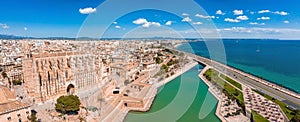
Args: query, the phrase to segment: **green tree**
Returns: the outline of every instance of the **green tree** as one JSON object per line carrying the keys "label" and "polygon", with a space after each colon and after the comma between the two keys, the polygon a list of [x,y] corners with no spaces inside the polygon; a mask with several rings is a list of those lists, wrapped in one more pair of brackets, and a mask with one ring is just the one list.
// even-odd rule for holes
{"label": "green tree", "polygon": [[165,70],[166,73],[168,70],[168,66],[164,64],[164,65],[161,66],[161,69]]}
{"label": "green tree", "polygon": [[2,74],[1,74],[3,78],[6,78],[7,76],[6,72],[2,72]]}
{"label": "green tree", "polygon": [[300,122],[300,114],[297,114],[289,121],[294,122]]}
{"label": "green tree", "polygon": [[22,85],[22,81],[20,80],[14,80],[12,81],[14,85]]}
{"label": "green tree", "polygon": [[32,122],[37,122],[36,111],[35,110],[31,110],[31,114],[29,120]]}
{"label": "green tree", "polygon": [[56,111],[57,111],[64,114],[70,114],[77,113],[79,111],[80,107],[79,108],[80,104],[81,104],[79,99],[78,96],[74,95],[69,95],[67,96],[62,96],[57,99],[57,104],[56,102],[55,107]]}

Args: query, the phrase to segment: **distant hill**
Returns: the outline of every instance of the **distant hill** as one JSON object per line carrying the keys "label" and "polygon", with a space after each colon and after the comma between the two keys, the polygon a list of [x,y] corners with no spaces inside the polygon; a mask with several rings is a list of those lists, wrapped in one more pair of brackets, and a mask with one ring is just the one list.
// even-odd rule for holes
{"label": "distant hill", "polygon": [[[0,34],[0,39],[41,39],[58,40],[99,40],[100,38],[80,37],[78,38],[62,37],[45,37],[41,38],[33,37],[26,37],[22,36],[10,35]],[[103,40],[120,40],[118,39],[127,40],[140,40],[138,39],[145,40],[173,40],[171,39],[178,40],[182,40],[182,38],[163,37],[152,37],[150,38],[101,38]],[[241,38],[239,39],[238,38],[234,39],[226,38],[221,39],[224,41],[228,40],[241,40],[239,41],[246,40],[279,40],[277,39],[245,39]],[[204,39],[190,38],[184,38],[185,40],[192,41],[201,41]],[[214,40],[214,38],[209,38],[205,40]]]}
{"label": "distant hill", "polygon": [[74,40],[77,38],[62,37],[49,37],[43,38],[29,37],[20,36],[10,35],[0,34],[0,39],[44,39],[59,40]]}
{"label": "distant hill", "polygon": [[26,37],[12,35],[8,35],[0,34],[0,39],[24,39]]}

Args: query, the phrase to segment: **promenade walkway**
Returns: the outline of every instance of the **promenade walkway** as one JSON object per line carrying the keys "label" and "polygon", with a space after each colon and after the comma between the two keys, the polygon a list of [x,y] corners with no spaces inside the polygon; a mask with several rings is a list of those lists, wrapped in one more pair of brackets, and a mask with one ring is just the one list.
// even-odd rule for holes
{"label": "promenade walkway", "polygon": [[[205,66],[210,66],[217,70],[218,71],[223,74],[225,74],[230,78],[236,81],[253,89],[254,89],[258,90],[275,98],[282,101],[289,105],[294,107],[300,109],[300,94],[283,87],[258,77],[251,75],[253,74],[246,73],[242,71],[237,69],[218,62],[204,57],[189,53],[185,52],[173,48],[169,50],[173,50],[184,53],[186,55],[192,58],[196,61]],[[286,101],[288,101],[289,102],[284,102]]]}

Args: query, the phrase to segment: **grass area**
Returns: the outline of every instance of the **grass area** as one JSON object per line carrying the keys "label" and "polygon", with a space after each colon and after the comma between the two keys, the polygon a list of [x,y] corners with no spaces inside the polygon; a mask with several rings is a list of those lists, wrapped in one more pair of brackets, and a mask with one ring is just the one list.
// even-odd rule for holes
{"label": "grass area", "polygon": [[241,90],[242,90],[242,85],[239,83],[226,76],[222,74],[220,76],[227,81],[233,85]]}
{"label": "grass area", "polygon": [[219,72],[213,69],[208,69],[204,74],[204,75],[208,81],[209,80],[212,84],[219,86],[221,88],[223,88],[223,92],[229,99],[234,100],[236,99],[240,107],[242,107],[244,111],[245,108],[243,96],[243,93],[242,92],[235,88],[231,85],[221,79],[218,74],[219,74]]}
{"label": "grass area", "polygon": [[[218,76],[219,72],[213,69],[208,69],[205,73],[204,75],[208,80],[214,84],[215,83],[222,88],[224,88],[224,90],[226,90],[229,94],[233,96],[237,99],[242,103],[244,103],[243,95],[241,91],[238,90],[231,85],[225,82],[219,77]],[[232,80],[233,82],[238,84],[240,85],[242,84],[237,83],[237,82]],[[222,77],[222,74],[221,75]],[[213,81],[215,82],[212,82]]]}
{"label": "grass area", "polygon": [[283,102],[272,97],[259,91],[253,89],[253,91],[254,91],[259,94],[272,101],[279,105],[285,114],[288,118],[290,121],[295,115],[294,111],[287,107],[287,105]]}
{"label": "grass area", "polygon": [[268,120],[256,112],[252,110],[253,121],[254,120],[256,122],[270,122]]}

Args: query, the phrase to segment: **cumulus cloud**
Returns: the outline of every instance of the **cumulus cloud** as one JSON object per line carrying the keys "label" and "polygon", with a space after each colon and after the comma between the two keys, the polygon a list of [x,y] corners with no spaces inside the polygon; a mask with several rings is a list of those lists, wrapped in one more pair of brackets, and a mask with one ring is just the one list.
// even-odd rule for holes
{"label": "cumulus cloud", "polygon": [[200,18],[207,19],[213,19],[217,17],[213,16],[205,16],[200,14],[196,14],[195,16]]}
{"label": "cumulus cloud", "polygon": [[186,13],[182,13],[183,16],[188,16],[190,15]]}
{"label": "cumulus cloud", "polygon": [[235,10],[233,11],[234,15],[243,15],[243,10]]}
{"label": "cumulus cloud", "polygon": [[149,22],[145,19],[144,18],[140,18],[134,21],[133,22],[133,23],[138,25],[142,25],[142,27],[147,28],[148,28],[153,25],[154,26],[160,27],[162,25],[160,23],[156,22]]}
{"label": "cumulus cloud", "polygon": [[191,22],[193,20],[191,18],[187,17],[186,17],[182,19],[182,22]]}
{"label": "cumulus cloud", "polygon": [[117,25],[118,26],[115,26],[116,29],[120,29],[121,27]]}
{"label": "cumulus cloud", "polygon": [[257,18],[257,20],[270,20],[270,17],[264,17],[264,16],[260,18]]}
{"label": "cumulus cloud", "polygon": [[204,23],[200,22],[195,22],[192,24],[196,25],[200,25]]}
{"label": "cumulus cloud", "polygon": [[290,22],[286,20],[287,21],[283,21],[283,23],[288,24]]}
{"label": "cumulus cloud", "polygon": [[11,28],[6,24],[0,23],[0,27],[4,29],[6,29]]}
{"label": "cumulus cloud", "polygon": [[251,11],[250,14],[252,14],[252,15],[256,13]]}
{"label": "cumulus cloud", "polygon": [[81,14],[90,14],[96,12],[96,8],[89,7],[87,8],[80,8],[79,11]]}
{"label": "cumulus cloud", "polygon": [[221,28],[216,30],[224,37],[230,37],[228,38],[235,37],[254,38],[270,38],[287,39],[297,39],[298,41],[299,37],[300,29],[282,28],[274,28],[256,27],[247,28],[245,27],[234,27],[230,28]]}
{"label": "cumulus cloud", "polygon": [[249,18],[245,15],[241,16],[239,16],[235,19],[242,20],[248,20]]}
{"label": "cumulus cloud", "polygon": [[221,11],[223,10],[218,10],[217,9],[216,14],[220,15],[224,15],[226,14]]}
{"label": "cumulus cloud", "polygon": [[300,31],[299,29],[295,29],[279,28],[253,28],[237,27],[234,27],[230,28],[226,28],[218,29],[219,32],[231,32],[240,33],[257,34],[282,34],[287,33],[285,34],[292,33],[299,33]]}
{"label": "cumulus cloud", "polygon": [[153,25],[153,26],[160,27],[162,25],[160,23],[156,22],[149,22],[144,24],[143,23],[142,27],[147,28],[148,28]]}
{"label": "cumulus cloud", "polygon": [[251,22],[248,24],[253,25],[257,25],[259,23],[255,22]]}
{"label": "cumulus cloud", "polygon": [[262,10],[257,12],[260,14],[265,13],[270,13],[272,11],[268,10]]}
{"label": "cumulus cloud", "polygon": [[165,25],[170,26],[172,25],[172,21],[167,21],[165,24]]}
{"label": "cumulus cloud", "polygon": [[235,22],[236,23],[241,21],[237,19],[225,18],[224,21],[227,22]]}
{"label": "cumulus cloud", "polygon": [[261,23],[253,22],[248,23],[251,25],[265,25],[265,23]]}
{"label": "cumulus cloud", "polygon": [[283,11],[276,11],[272,13],[280,15],[284,16],[288,15],[288,13]]}
{"label": "cumulus cloud", "polygon": [[132,22],[135,24],[143,24],[149,22],[147,20],[143,18],[140,18]]}
{"label": "cumulus cloud", "polygon": [[262,10],[257,12],[260,14],[265,13],[269,13],[276,14],[284,16],[288,15],[288,13],[284,11],[277,11],[273,12],[269,10]]}

